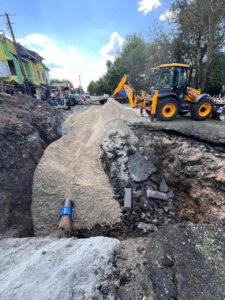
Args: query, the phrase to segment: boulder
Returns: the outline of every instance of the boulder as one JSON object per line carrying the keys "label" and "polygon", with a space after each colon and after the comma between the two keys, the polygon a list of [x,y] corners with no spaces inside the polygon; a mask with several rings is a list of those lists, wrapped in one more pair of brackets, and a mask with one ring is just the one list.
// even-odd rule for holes
{"label": "boulder", "polygon": [[149,224],[141,222],[139,223],[138,224],[138,229],[141,229],[144,233],[149,232],[153,232],[159,230],[156,228],[158,227],[153,224]]}

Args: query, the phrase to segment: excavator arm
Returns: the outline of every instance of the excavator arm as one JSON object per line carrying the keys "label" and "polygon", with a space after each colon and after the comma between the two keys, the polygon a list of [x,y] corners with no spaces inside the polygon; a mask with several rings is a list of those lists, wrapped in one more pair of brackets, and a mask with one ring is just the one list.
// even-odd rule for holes
{"label": "excavator arm", "polygon": [[124,86],[128,81],[128,75],[124,74],[124,75],[118,85],[115,89],[113,95],[113,97],[118,94],[119,94],[119,93],[123,88],[124,90]]}
{"label": "excavator arm", "polygon": [[128,80],[129,79],[128,75],[124,74],[123,78],[121,80],[118,85],[115,89],[113,94],[113,98],[114,97],[120,93],[120,91],[124,89],[126,92],[130,105],[132,108],[136,107],[136,93],[134,89],[131,85]]}

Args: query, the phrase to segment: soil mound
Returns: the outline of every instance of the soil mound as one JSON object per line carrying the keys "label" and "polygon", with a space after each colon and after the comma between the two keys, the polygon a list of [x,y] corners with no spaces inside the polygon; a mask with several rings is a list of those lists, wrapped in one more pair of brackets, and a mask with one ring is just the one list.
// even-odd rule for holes
{"label": "soil mound", "polygon": [[68,118],[66,122],[67,134],[60,139],[50,145],[45,152],[35,172],[33,190],[32,214],[34,226],[35,235],[46,235],[53,232],[57,229],[57,214],[65,197],[69,197],[75,203],[75,227],[89,229],[98,224],[102,225],[104,224],[111,225],[119,222],[121,213],[119,204],[114,198],[112,187],[106,174],[103,169],[100,157],[101,153],[101,144],[104,138],[114,132],[121,132],[122,135],[127,135],[129,140],[136,138],[128,127],[127,122],[135,122],[138,118],[133,111],[123,108],[120,104],[113,100],[109,100],[103,107],[93,106]]}

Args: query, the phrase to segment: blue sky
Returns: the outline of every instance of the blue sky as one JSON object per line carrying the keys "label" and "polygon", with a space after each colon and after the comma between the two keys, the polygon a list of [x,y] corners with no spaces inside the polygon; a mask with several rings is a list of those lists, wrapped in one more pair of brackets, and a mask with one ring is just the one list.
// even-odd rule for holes
{"label": "blue sky", "polygon": [[[51,67],[50,77],[66,78],[70,79],[76,87],[78,84],[78,75],[81,74],[82,82],[85,88],[91,79],[95,80],[105,72],[105,63],[107,59],[113,60],[123,45],[127,35],[131,34],[135,32],[146,34],[156,24],[165,25],[169,17],[168,13],[165,15],[169,8],[169,4],[168,0],[84,0],[80,1],[70,0],[44,0],[28,1],[8,0],[4,2],[0,0],[1,13],[7,12],[17,14],[12,19],[16,36],[19,42],[30,48],[39,52],[45,59],[45,63]],[[2,17],[0,24],[3,29],[8,33],[4,25],[5,21]]]}

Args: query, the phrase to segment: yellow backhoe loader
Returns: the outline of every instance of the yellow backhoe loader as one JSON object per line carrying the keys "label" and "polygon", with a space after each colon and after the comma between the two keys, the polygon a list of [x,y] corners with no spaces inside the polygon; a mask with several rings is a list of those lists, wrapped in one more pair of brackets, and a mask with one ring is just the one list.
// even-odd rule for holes
{"label": "yellow backhoe loader", "polygon": [[150,77],[150,92],[148,96],[143,90],[142,95],[138,95],[129,83],[128,76],[124,75],[122,79],[113,94],[114,98],[123,89],[126,91],[131,108],[139,107],[141,111],[145,110],[150,116],[153,121],[155,117],[162,121],[169,121],[175,119],[177,115],[183,115],[190,112],[192,119],[200,121],[211,117],[215,109],[215,104],[208,94],[202,94],[200,90],[189,87],[188,81],[189,75],[189,66],[185,64],[175,63],[164,64],[154,69]]}

